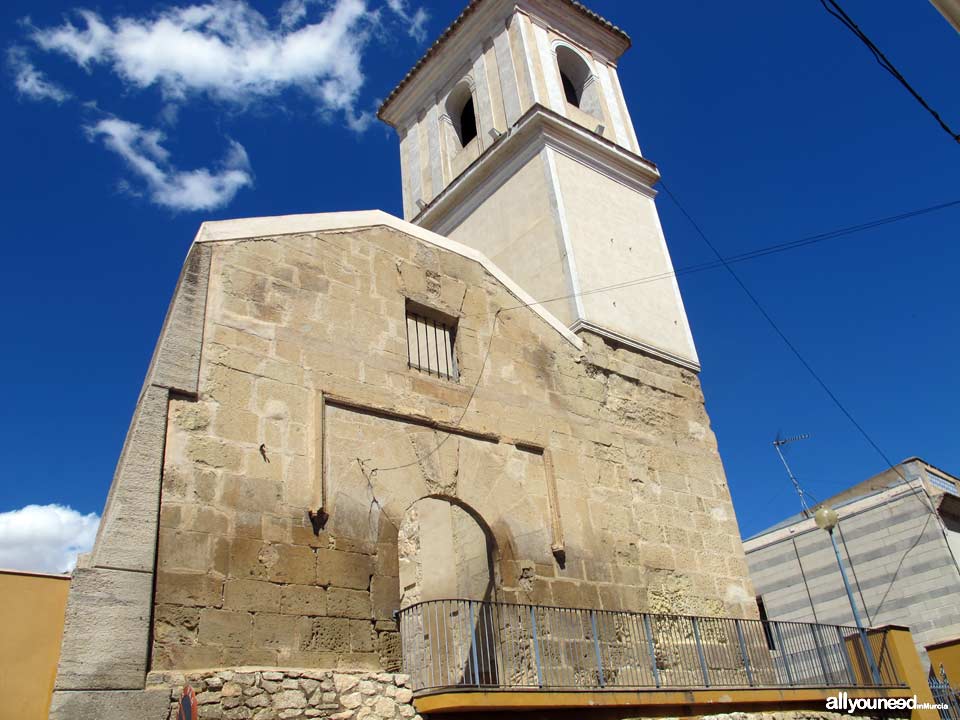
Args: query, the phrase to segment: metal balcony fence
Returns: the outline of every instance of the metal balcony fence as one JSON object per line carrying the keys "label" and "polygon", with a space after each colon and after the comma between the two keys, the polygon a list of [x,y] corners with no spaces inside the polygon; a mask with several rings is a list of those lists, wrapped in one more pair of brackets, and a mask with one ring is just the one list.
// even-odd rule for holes
{"label": "metal balcony fence", "polygon": [[885,631],[871,631],[868,638],[878,665],[878,678],[871,672],[857,628],[804,623],[636,613],[461,600],[435,600],[416,604],[399,611],[404,672],[409,673],[415,691],[480,688],[503,689],[595,690],[600,689],[810,687],[902,687],[887,649]]}

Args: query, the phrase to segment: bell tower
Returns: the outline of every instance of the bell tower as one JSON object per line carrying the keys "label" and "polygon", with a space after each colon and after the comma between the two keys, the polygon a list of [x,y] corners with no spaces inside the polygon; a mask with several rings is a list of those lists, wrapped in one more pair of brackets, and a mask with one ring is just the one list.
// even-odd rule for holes
{"label": "bell tower", "polygon": [[658,169],[642,156],[617,73],[617,60],[631,46],[630,38],[616,26],[573,0],[473,0],[382,104],[378,116],[397,130],[400,138],[404,218],[481,251],[575,332],[592,332],[691,369],[700,367],[675,277],[667,275],[663,279],[593,292],[673,270],[654,201]]}

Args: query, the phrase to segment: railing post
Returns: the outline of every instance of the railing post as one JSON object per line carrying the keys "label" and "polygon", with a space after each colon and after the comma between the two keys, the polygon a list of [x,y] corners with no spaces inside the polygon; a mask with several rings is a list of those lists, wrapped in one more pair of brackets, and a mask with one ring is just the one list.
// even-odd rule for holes
{"label": "railing post", "polygon": [[699,628],[698,617],[691,617],[694,633],[697,652],[703,678],[705,687],[709,687],[710,685],[708,670],[702,645],[701,636]]}
{"label": "railing post", "polygon": [[596,614],[594,610],[590,610],[590,615],[594,646],[598,671],[598,675],[600,687],[605,687],[605,682],[600,646],[597,629]]}
{"label": "railing post", "polygon": [[755,684],[754,683],[751,666],[740,619],[734,619],[741,654],[746,672],[748,683],[751,687]]}
{"label": "railing post", "polygon": [[817,655],[821,670],[823,675],[824,685],[829,685],[831,682],[828,669],[823,655],[823,651],[819,633],[819,625],[808,625],[814,640]]}
{"label": "railing post", "polygon": [[849,680],[851,686],[856,686],[857,682],[856,676],[850,656],[847,648],[846,641],[840,626],[836,626],[836,632],[838,637],[839,647],[845,662],[847,668]]}
{"label": "railing post", "polygon": [[[642,673],[644,651],[656,688],[675,682],[659,670],[657,653],[665,649],[682,652],[684,683],[692,683],[696,669],[689,667],[689,640],[693,638],[703,687],[711,688],[714,675],[722,687],[755,688],[769,686],[764,663],[773,657],[778,683],[786,687],[813,686],[869,687],[875,682],[860,654],[859,633],[851,628],[806,623],[758,622],[738,618],[716,619],[690,616],[664,617],[658,626],[658,616],[645,613],[624,614],[624,628],[620,628],[621,613],[592,609],[557,610],[526,604],[488,603],[465,599],[421,602],[394,613],[400,632],[400,654],[415,691],[452,687],[530,687],[534,668],[538,688],[579,687],[607,688],[607,671],[611,666],[610,687],[649,687],[649,677]],[[908,632],[895,626],[871,630],[881,640],[876,645],[884,664],[883,683],[893,687],[899,679],[926,681],[926,673],[922,671]],[[761,628],[772,651],[755,658],[747,636],[756,627]],[[587,642],[592,640],[596,675],[590,676]],[[591,638],[584,638],[583,614],[589,614]],[[523,627],[525,612],[529,614],[531,638]],[[541,647],[540,626],[543,622],[547,645]],[[731,645],[730,623],[736,632],[737,647]],[[681,628],[689,620],[692,638]],[[734,655],[738,650],[741,664],[738,669]],[[642,646],[640,623],[647,647]],[[804,640],[803,633],[808,631],[813,637]],[[566,627],[575,619],[577,628]],[[534,644],[529,656],[528,640]],[[829,638],[832,626],[836,639]],[[469,622],[469,633],[462,623]]]}
{"label": "railing post", "polygon": [[479,674],[479,669],[477,647],[478,638],[477,637],[474,607],[474,601],[469,600],[469,620],[471,628],[471,635],[472,641],[471,646],[475,685],[479,687],[480,683]]}
{"label": "railing post", "polygon": [[642,614],[649,652],[652,671],[656,687],[660,688],[661,684],[656,657],[655,646],[648,614]]}
{"label": "railing post", "polygon": [[538,686],[543,688],[543,679],[539,646],[538,632],[534,606],[530,606],[530,612],[532,628],[535,662],[537,674]]}
{"label": "railing post", "polygon": [[780,651],[780,656],[783,661],[789,685],[794,685],[794,682],[789,660],[786,651],[786,647],[783,641],[782,633],[780,628],[780,624],[776,621],[771,621],[770,624],[774,626]]}

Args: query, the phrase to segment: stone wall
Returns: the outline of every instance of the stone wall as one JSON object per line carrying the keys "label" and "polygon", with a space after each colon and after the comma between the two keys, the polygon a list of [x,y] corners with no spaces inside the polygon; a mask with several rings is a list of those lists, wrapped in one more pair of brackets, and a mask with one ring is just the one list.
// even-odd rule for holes
{"label": "stone wall", "polygon": [[199,717],[205,720],[305,720],[313,718],[327,718],[337,720],[421,720],[412,704],[412,692],[407,686],[408,678],[404,675],[384,673],[343,673],[319,670],[275,670],[268,668],[245,667],[233,669],[184,674],[176,673],[152,673],[148,680],[151,684],[170,687],[170,720],[176,720],[183,687],[190,684],[197,696]]}
{"label": "stone wall", "polygon": [[[155,671],[246,665],[382,670],[398,669],[398,635],[392,612],[400,607],[397,534],[407,508],[423,497],[440,497],[468,509],[492,536],[500,600],[599,608],[754,617],[756,611],[729,494],[696,374],[591,335],[566,336],[518,299],[477,261],[391,228],[381,227],[342,232],[308,233],[215,243],[213,249],[197,398],[171,398],[164,459],[152,660]],[[405,302],[409,299],[458,319],[456,353],[461,376],[457,382],[431,377],[407,366]],[[315,533],[307,514],[322,501],[325,513]]]}

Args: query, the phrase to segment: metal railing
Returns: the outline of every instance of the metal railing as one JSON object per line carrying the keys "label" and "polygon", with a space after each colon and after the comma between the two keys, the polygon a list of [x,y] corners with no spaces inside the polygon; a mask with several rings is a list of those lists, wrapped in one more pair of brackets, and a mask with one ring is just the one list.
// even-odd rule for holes
{"label": "metal railing", "polygon": [[880,670],[880,683],[873,678],[857,628],[792,622],[650,614],[461,600],[435,600],[416,604],[399,611],[404,672],[410,674],[415,691],[461,688],[593,690],[597,689],[721,687],[726,688],[777,687],[902,687],[887,649],[885,631],[871,631],[869,641]]}
{"label": "metal railing", "polygon": [[960,692],[951,685],[942,663],[939,667],[939,676],[934,668],[930,669],[928,680],[935,704],[944,706],[938,709],[941,720],[960,720]]}

